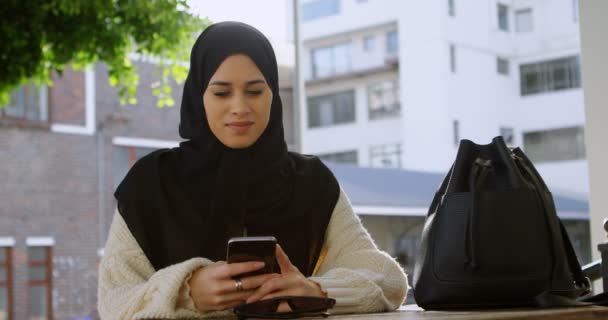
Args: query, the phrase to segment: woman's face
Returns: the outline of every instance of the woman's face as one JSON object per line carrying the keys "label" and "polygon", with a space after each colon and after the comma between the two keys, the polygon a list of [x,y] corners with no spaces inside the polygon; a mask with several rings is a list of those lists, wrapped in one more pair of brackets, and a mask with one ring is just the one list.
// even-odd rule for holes
{"label": "woman's face", "polygon": [[225,59],[211,78],[203,96],[204,106],[209,126],[212,132],[225,146],[235,149],[245,148],[254,144],[268,126],[273,95],[272,91],[256,64],[246,55],[241,54],[229,56]]}

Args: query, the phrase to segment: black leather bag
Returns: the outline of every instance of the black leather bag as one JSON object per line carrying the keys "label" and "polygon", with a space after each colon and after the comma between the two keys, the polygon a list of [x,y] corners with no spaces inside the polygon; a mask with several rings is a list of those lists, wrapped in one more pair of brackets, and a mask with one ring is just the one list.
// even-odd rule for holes
{"label": "black leather bag", "polygon": [[414,295],[418,305],[426,309],[465,309],[505,307],[576,305],[575,299],[590,292],[590,281],[584,276],[564,227],[557,215],[551,193],[530,161],[519,148],[511,150],[506,146],[502,137],[496,137],[489,145],[478,145],[468,140],[461,141],[455,162],[434,197],[427,216],[417,257],[413,278]]}

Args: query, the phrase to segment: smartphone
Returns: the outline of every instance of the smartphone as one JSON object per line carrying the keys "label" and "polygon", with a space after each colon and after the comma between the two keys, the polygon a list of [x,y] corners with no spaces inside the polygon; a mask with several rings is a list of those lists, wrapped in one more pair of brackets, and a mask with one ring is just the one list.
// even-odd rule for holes
{"label": "smartphone", "polygon": [[271,236],[261,236],[259,237],[234,237],[229,239],[227,247],[227,262],[232,263],[254,261],[261,261],[265,263],[265,265],[262,269],[238,275],[233,278],[242,278],[256,275],[276,272],[275,250],[277,241],[275,237]]}

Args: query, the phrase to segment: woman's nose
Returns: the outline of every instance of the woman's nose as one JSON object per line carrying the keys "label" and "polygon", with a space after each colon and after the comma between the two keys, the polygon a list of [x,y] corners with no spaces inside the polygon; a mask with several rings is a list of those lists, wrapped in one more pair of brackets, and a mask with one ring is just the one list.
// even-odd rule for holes
{"label": "woman's nose", "polygon": [[246,114],[250,112],[250,109],[246,100],[243,96],[244,95],[235,95],[231,104],[231,107],[230,112],[235,115],[237,115]]}

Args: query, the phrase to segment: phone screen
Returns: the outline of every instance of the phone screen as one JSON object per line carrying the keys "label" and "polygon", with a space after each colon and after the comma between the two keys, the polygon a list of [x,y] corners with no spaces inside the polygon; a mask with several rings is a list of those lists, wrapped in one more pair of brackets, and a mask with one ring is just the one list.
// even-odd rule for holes
{"label": "phone screen", "polygon": [[275,272],[275,250],[277,241],[274,237],[271,236],[267,237],[240,237],[232,238],[228,241],[226,262],[231,263],[254,261],[261,261],[265,262],[265,266],[261,269],[256,271],[243,274],[237,276],[238,278],[242,278],[255,275]]}

